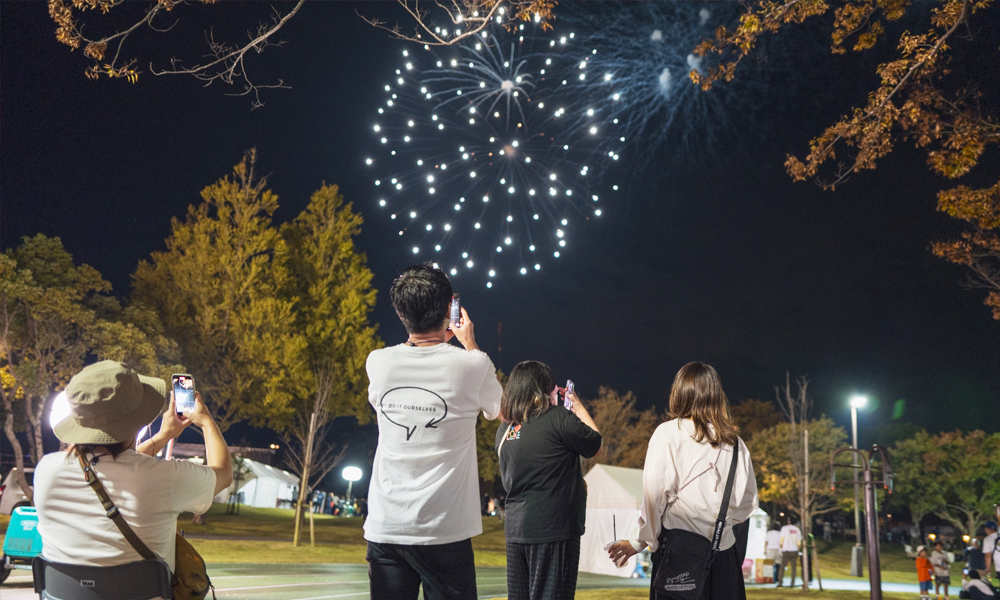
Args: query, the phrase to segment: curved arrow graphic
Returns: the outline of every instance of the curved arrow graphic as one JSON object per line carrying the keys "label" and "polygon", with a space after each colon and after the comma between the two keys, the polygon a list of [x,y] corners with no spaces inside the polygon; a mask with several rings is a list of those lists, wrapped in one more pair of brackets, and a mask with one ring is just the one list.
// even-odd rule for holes
{"label": "curved arrow graphic", "polygon": [[[426,428],[436,428],[437,424],[443,421],[448,413],[448,407],[446,401],[438,394],[430,390],[414,386],[400,386],[386,391],[379,400],[379,409],[386,420],[406,430],[406,438],[408,442],[420,424],[410,425],[406,424],[405,421],[419,421],[422,417],[418,414],[409,415],[398,412],[405,409],[394,410],[390,407],[395,416],[395,420],[387,413],[384,405],[386,397],[391,393],[400,390],[417,390],[431,395],[439,401],[444,408],[444,412],[440,417],[432,416],[430,420],[423,426]],[[413,404],[424,404],[418,401]],[[431,403],[435,402],[431,399]]]}

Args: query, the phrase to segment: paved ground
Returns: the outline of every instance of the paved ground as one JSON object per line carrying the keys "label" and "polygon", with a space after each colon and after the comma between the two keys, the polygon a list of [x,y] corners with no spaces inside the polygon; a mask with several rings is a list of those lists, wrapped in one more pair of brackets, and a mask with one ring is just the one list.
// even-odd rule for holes
{"label": "paved ground", "polygon": [[[870,586],[867,577],[860,579],[853,579],[849,580],[837,579],[823,579],[823,585],[824,589],[838,590],[854,590],[866,592],[870,591]],[[919,586],[915,583],[911,584],[891,583],[883,582],[881,586],[883,592],[911,592],[915,594],[919,594]],[[773,588],[774,584],[757,585],[748,583],[747,588]],[[819,589],[818,581],[811,581],[810,589]],[[791,582],[790,577],[786,577],[784,581],[784,586],[790,586]],[[796,585],[801,588],[802,583],[800,578]],[[953,592],[953,596],[957,599],[957,592]],[[955,590],[954,585],[951,590]]]}
{"label": "paved ground", "polygon": [[[244,565],[210,565],[209,573],[216,587],[217,597],[238,600],[330,600],[340,598],[354,598],[362,600],[368,597],[367,565],[273,565],[248,564]],[[478,597],[484,599],[506,596],[506,573],[503,567],[482,567],[477,569]],[[15,571],[0,589],[0,600],[34,600],[30,571]],[[584,573],[579,574],[578,589],[598,589],[648,586],[648,580],[628,579]],[[824,589],[869,591],[868,579],[848,580],[834,580],[824,579]],[[882,590],[888,592],[919,592],[916,584],[883,583]],[[812,588],[817,590],[818,586],[814,580]],[[859,592],[859,599],[868,596]],[[747,587],[774,587],[751,585]],[[786,585],[792,583],[786,578]]]}
{"label": "paved ground", "polygon": [[[209,567],[209,573],[216,588],[217,597],[238,600],[324,600],[342,598],[354,598],[362,600],[368,597],[367,565],[218,565]],[[478,597],[484,599],[506,596],[506,573],[503,567],[482,567],[477,569]],[[30,571],[15,571],[0,589],[0,600],[27,600],[38,598],[33,594]],[[646,580],[635,580],[581,573],[578,582],[578,589],[613,588],[649,585]]]}

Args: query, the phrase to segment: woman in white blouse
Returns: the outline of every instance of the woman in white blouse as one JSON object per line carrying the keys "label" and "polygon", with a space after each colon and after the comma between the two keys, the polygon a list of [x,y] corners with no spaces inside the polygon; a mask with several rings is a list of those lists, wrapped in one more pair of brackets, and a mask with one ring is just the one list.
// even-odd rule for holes
{"label": "woman in white blouse", "polygon": [[[643,473],[643,502],[636,539],[619,541],[609,546],[609,556],[619,564],[647,546],[653,551],[653,579],[661,557],[657,552],[672,529],[680,529],[701,534],[710,540],[720,508],[735,444],[740,444],[736,474],[720,548],[709,574],[703,600],[739,600],[745,598],[742,571],[745,542],[738,544],[732,528],[747,520],[758,506],[757,486],[748,450],[738,436],[718,374],[712,366],[694,361],[684,366],[675,377],[669,400],[669,420],[655,430],[649,442]],[[656,600],[656,592],[651,588],[650,599]]]}

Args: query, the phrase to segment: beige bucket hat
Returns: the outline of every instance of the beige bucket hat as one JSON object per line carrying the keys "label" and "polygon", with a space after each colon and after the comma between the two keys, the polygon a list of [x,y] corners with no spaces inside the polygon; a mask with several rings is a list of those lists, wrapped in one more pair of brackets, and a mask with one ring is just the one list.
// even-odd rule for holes
{"label": "beige bucket hat", "polygon": [[74,376],[70,381],[65,391],[71,410],[70,414],[53,428],[54,433],[61,441],[72,444],[90,444],[105,445],[133,440],[140,429],[154,420],[166,408],[167,386],[165,381],[159,378],[142,376],[124,363],[106,360],[88,366]]}

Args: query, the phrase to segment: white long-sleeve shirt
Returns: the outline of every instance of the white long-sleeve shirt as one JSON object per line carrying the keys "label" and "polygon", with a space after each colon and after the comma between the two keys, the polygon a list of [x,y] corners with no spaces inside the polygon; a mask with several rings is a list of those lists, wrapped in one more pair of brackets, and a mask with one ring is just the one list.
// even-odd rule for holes
{"label": "white long-sleeve shirt", "polygon": [[[681,529],[701,534],[710,540],[718,516],[733,454],[733,446],[712,447],[707,441],[695,442],[695,426],[690,419],[675,419],[662,424],[655,430],[649,442],[643,473],[643,503],[639,520],[638,541],[656,552],[660,532],[664,529]],[[757,487],[749,452],[742,440],[738,440],[740,448],[726,525],[720,544],[720,550],[725,550],[736,544],[732,526],[745,521],[758,507]]]}

